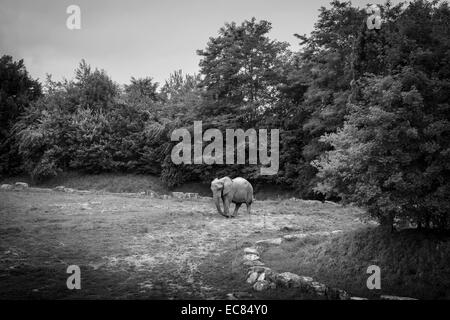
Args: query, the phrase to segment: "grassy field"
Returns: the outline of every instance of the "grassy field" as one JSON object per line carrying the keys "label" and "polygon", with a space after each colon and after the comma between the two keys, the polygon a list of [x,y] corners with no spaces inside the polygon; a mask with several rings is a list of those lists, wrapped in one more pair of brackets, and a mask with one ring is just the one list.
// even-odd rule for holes
{"label": "grassy field", "polygon": [[[389,228],[371,226],[330,237],[312,236],[297,241],[285,242],[281,246],[267,248],[262,254],[262,259],[276,271],[288,271],[299,274],[311,276],[321,282],[334,287],[342,288],[355,295],[375,299],[382,295],[394,295],[410,297],[421,299],[450,299],[450,236],[445,234],[421,233],[413,229],[391,233]],[[381,290],[368,290],[366,284],[369,274],[365,274],[369,265],[376,265],[380,267],[381,273]]]}
{"label": "grassy field", "polygon": [[[198,193],[202,196],[211,196],[210,185],[196,182],[188,183],[170,190],[165,186],[157,176],[133,174],[119,173],[84,174],[76,172],[64,172],[57,176],[38,183],[33,182],[28,176],[22,176],[8,177],[0,179],[1,183],[13,184],[18,181],[25,182],[33,186],[51,188],[62,185],[66,187],[82,190],[94,190],[117,193],[126,192],[140,192],[150,190],[163,194],[168,194],[172,191],[181,192],[191,192]],[[286,190],[279,186],[254,186],[255,196],[258,200],[273,199],[285,199],[295,196],[294,192]]]}
{"label": "grassy field", "polygon": [[[294,232],[308,232],[340,230],[354,230],[365,226],[357,219],[362,212],[355,208],[345,208],[325,203],[283,200],[277,201],[256,201],[253,207],[253,214],[249,216],[244,211],[235,219],[226,219],[216,213],[212,202],[206,199],[190,200],[168,200],[107,194],[82,194],[51,191],[39,192],[30,190],[20,191],[0,191],[0,298],[55,298],[59,299],[72,298],[144,299],[161,298],[173,299],[182,298],[221,299],[231,292],[251,292],[251,287],[245,283],[243,268],[235,263],[243,247],[253,244],[257,240]],[[70,290],[66,289],[67,267],[73,264],[81,268],[81,290]],[[293,298],[306,298],[292,293],[267,292],[259,294],[252,293],[254,298],[288,297]]]}
{"label": "grassy field", "polygon": [[[108,192],[138,192],[150,189],[164,194],[169,192],[157,178],[149,176],[104,174],[89,176],[69,173],[41,184],[40,187],[54,187],[59,185],[82,190],[96,190],[102,192],[84,194],[30,189],[22,191],[0,191],[0,298],[115,299],[177,299],[182,298],[205,299],[224,299],[227,293],[238,292],[251,293],[251,298],[313,299],[295,290],[273,290],[256,294],[245,282],[245,269],[236,262],[242,254],[242,248],[253,245],[256,240],[296,233],[307,233],[307,237],[268,248],[262,252],[262,260],[270,267],[279,272],[289,271],[302,275],[311,276],[327,285],[344,289],[357,296],[376,298],[381,294],[407,296],[425,299],[450,298],[450,237],[444,234],[436,235],[407,230],[393,234],[379,227],[362,222],[363,211],[354,207],[344,207],[331,203],[282,199],[291,195],[261,189],[261,198],[279,199],[254,202],[252,216],[245,215],[245,207],[237,219],[226,219],[216,213],[212,200],[202,199],[178,200],[114,194]],[[66,286],[67,267],[73,264],[81,267],[82,290],[68,290]],[[381,268],[382,290],[367,290],[367,267],[374,264]],[[208,195],[208,186],[190,184],[176,190]],[[342,230],[340,234],[331,236],[311,235],[316,232]],[[15,177],[0,183],[31,182],[25,177]]]}

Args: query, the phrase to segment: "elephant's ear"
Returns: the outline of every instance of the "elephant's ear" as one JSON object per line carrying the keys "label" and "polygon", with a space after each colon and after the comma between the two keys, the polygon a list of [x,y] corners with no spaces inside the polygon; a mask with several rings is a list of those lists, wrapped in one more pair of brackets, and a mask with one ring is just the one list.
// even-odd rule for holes
{"label": "elephant's ear", "polygon": [[223,183],[223,194],[227,194],[231,191],[232,187],[232,181],[229,177],[225,177],[221,179]]}

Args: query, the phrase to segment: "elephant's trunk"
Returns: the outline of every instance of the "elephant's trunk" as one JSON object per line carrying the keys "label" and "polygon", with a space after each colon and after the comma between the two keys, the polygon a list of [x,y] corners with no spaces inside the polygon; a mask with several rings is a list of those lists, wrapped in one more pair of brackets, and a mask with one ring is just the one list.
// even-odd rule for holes
{"label": "elephant's trunk", "polygon": [[220,213],[218,214],[224,215],[221,209],[220,203],[222,199],[221,198],[220,193],[219,195],[215,195],[214,197],[214,201],[218,212]]}

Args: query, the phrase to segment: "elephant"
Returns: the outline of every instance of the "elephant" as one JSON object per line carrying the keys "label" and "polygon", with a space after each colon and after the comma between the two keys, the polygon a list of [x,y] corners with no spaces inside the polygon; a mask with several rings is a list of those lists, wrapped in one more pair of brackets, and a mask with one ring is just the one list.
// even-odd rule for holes
{"label": "elephant", "polygon": [[[220,179],[216,178],[211,183],[211,189],[213,193],[213,199],[215,203],[217,209],[220,214],[228,218],[236,216],[241,205],[245,203],[247,207],[247,213],[250,214],[251,212],[251,205],[253,201],[253,188],[251,184],[246,179],[239,177],[232,179],[229,177],[224,177]],[[229,215],[229,209],[231,202],[235,203],[235,209],[233,215]],[[220,202],[222,200],[224,208],[224,212],[222,213]]]}

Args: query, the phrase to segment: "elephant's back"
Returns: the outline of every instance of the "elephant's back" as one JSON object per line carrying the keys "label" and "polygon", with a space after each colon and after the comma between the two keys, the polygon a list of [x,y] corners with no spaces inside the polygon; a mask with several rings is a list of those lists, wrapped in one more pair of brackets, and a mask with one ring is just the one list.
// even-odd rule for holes
{"label": "elephant's back", "polygon": [[251,184],[245,179],[240,177],[236,177],[238,178],[233,179],[233,183],[236,183],[244,187],[237,192],[236,192],[233,197],[232,202],[237,203],[251,203],[253,199],[253,188]]}

